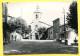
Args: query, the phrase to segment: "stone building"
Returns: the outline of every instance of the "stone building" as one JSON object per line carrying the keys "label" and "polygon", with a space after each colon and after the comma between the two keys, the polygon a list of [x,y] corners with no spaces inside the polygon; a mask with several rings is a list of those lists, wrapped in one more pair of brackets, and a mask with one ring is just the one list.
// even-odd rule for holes
{"label": "stone building", "polygon": [[[65,25],[60,25],[60,23],[59,23],[59,19],[57,19],[53,21],[53,26],[49,27],[47,30],[48,36],[47,36],[47,40],[56,40],[57,41],[57,40],[60,40],[61,41],[61,43],[65,43],[65,40],[67,40],[67,43],[68,45],[71,45],[75,43],[75,40],[78,40],[78,37],[77,34],[75,32],[74,29],[71,28],[66,24]],[[64,27],[65,26],[65,28]],[[65,30],[64,30],[65,29]]]}
{"label": "stone building", "polygon": [[55,39],[56,37],[56,41],[59,37],[60,27],[59,29],[60,25],[60,19],[58,17],[57,19],[53,21],[53,35]]}
{"label": "stone building", "polygon": [[47,35],[47,40],[51,40],[55,39],[53,36],[53,26],[51,26],[51,27],[47,29],[48,37]]}
{"label": "stone building", "polygon": [[59,40],[61,40],[61,42],[65,42],[65,39],[69,42],[66,44],[70,45],[76,42],[74,41],[77,40],[78,40],[77,34],[75,33],[74,29],[70,28],[66,23],[65,28],[65,32],[64,29],[64,25],[62,25],[60,26],[60,30],[59,37],[60,35]]}
{"label": "stone building", "polygon": [[59,29],[60,24],[59,20],[60,21],[58,17],[57,19],[53,21],[53,26],[52,26],[47,29],[48,35],[47,39],[50,40],[57,40],[59,38],[59,34],[60,28]]}

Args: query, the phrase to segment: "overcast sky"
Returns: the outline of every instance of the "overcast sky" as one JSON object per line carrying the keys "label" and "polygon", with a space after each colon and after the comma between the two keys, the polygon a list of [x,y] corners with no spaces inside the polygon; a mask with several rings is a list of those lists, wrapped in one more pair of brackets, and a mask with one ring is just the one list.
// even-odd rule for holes
{"label": "overcast sky", "polygon": [[39,20],[48,24],[52,25],[52,21],[56,19],[56,18],[60,18],[60,24],[63,24],[64,22],[63,23],[64,19],[63,20],[64,16],[63,9],[65,9],[65,13],[68,12],[69,7],[71,3],[72,2],[37,2],[39,3],[35,2],[26,2],[24,3],[8,3],[8,13],[10,16],[19,17],[23,18],[27,23],[28,24],[30,24],[35,18],[34,14],[35,15],[34,13],[36,10],[37,5],[39,5],[40,10],[41,14],[41,16],[40,14],[41,18]]}

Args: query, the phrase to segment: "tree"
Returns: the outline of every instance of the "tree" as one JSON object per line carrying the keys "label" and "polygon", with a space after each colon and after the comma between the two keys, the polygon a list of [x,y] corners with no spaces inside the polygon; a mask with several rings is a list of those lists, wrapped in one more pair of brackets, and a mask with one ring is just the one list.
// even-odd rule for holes
{"label": "tree", "polygon": [[39,35],[41,35],[43,36],[39,39],[43,40],[47,38],[46,37],[47,33],[46,35],[47,31],[46,33],[47,29],[44,27],[40,27],[42,28],[38,28]]}
{"label": "tree", "polygon": [[75,1],[70,5],[69,9],[69,13],[67,15],[67,19],[66,17],[68,24],[68,26],[72,28],[73,30],[74,28],[77,34],[78,32],[78,24],[77,11],[77,2]]}
{"label": "tree", "polygon": [[40,28],[38,28],[39,35],[44,33],[46,30],[46,28],[44,27]]}
{"label": "tree", "polygon": [[9,38],[10,33],[10,29],[9,31],[10,28],[9,25],[5,22],[3,22],[3,38],[4,42],[3,43],[5,44],[10,42],[10,36]]}
{"label": "tree", "polygon": [[14,18],[9,20],[8,22],[10,29],[9,28],[10,32],[12,32],[16,30],[19,31],[17,30],[24,32],[24,28],[26,27],[25,23],[26,24],[24,20],[22,18],[18,17],[19,18]]}

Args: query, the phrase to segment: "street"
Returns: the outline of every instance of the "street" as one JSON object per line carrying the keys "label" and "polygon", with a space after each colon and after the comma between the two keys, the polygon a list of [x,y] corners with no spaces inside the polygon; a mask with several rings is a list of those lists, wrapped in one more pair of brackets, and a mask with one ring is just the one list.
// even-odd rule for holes
{"label": "street", "polygon": [[62,44],[59,43],[55,41],[51,40],[34,40],[36,41],[30,40],[26,40],[28,41],[14,41],[9,44],[4,45],[4,54],[67,54],[65,53],[70,54],[74,53],[77,54],[78,52],[78,48],[75,46],[69,46]]}

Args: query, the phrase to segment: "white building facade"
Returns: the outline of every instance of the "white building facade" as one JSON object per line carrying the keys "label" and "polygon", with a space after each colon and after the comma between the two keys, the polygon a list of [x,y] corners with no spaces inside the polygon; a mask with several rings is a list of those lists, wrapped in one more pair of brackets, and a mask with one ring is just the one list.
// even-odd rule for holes
{"label": "white building facade", "polygon": [[10,41],[21,41],[21,39],[23,39],[22,35],[18,33],[15,31],[11,33],[10,36]]}

